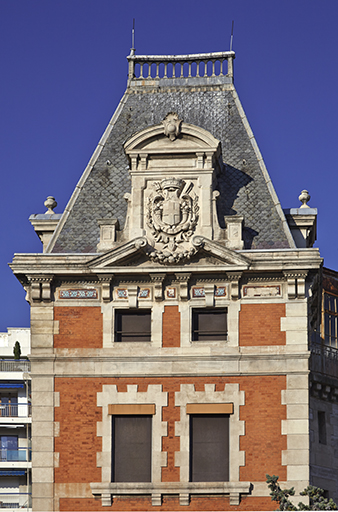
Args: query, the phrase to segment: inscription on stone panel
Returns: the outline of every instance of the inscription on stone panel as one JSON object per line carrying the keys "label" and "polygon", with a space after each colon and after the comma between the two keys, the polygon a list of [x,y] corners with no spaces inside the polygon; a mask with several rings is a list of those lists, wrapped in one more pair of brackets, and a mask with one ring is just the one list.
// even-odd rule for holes
{"label": "inscription on stone panel", "polygon": [[246,297],[250,298],[259,297],[276,297],[281,296],[281,286],[279,285],[262,285],[260,286],[244,286],[243,289],[243,296]]}
{"label": "inscription on stone panel", "polygon": [[96,289],[69,289],[67,290],[60,290],[59,293],[59,298],[62,299],[97,299],[98,297],[98,293]]}

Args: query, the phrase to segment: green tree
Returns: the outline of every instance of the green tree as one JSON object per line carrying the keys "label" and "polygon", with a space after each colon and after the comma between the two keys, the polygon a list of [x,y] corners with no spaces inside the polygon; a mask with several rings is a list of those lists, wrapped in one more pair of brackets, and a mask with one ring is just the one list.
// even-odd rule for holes
{"label": "green tree", "polygon": [[307,505],[299,501],[297,508],[288,498],[295,495],[294,487],[282,490],[278,482],[278,476],[271,476],[267,474],[266,477],[268,486],[270,490],[270,494],[272,501],[276,501],[279,505],[279,510],[286,511],[315,510],[338,510],[336,503],[331,499],[324,498],[324,491],[317,487],[309,486],[300,493],[303,496],[309,496],[309,504]]}
{"label": "green tree", "polygon": [[13,346],[14,359],[19,360],[21,356],[21,350],[20,343],[17,341],[16,340],[14,347]]}

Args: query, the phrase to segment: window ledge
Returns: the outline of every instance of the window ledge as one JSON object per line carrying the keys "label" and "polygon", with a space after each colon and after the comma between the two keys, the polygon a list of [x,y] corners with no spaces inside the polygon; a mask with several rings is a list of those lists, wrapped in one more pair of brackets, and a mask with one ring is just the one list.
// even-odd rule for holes
{"label": "window ledge", "polygon": [[138,482],[126,483],[118,483],[104,482],[102,483],[91,483],[90,485],[93,495],[97,496],[101,496],[102,506],[111,506],[114,495],[152,495],[152,506],[161,506],[162,502],[162,495],[173,494],[178,494],[181,507],[189,504],[191,494],[226,494],[230,495],[230,505],[239,505],[240,501],[240,495],[250,493],[251,487],[251,482],[174,482],[142,483]]}

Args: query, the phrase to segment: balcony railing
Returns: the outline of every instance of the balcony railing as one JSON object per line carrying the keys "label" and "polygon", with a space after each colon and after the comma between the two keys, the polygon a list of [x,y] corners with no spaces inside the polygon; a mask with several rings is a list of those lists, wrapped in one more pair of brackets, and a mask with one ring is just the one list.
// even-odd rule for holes
{"label": "balcony railing", "polygon": [[232,51],[197,54],[177,55],[162,55],[158,56],[150,55],[135,55],[133,49],[131,53],[127,58],[129,62],[129,68],[128,79],[129,83],[133,80],[154,80],[158,79],[193,78],[211,78],[219,76],[221,77],[226,76],[232,80],[233,76],[233,60],[236,54]]}
{"label": "balcony railing", "polygon": [[21,417],[19,418],[27,417],[31,416],[31,404],[29,403],[0,403],[0,418],[7,417],[5,418],[12,417]]}
{"label": "balcony railing", "polygon": [[19,360],[11,359],[5,360],[7,359],[4,359],[0,360],[0,372],[30,372],[30,361],[23,359]]}
{"label": "balcony railing", "polygon": [[31,493],[0,493],[0,509],[28,509],[32,507],[31,502]]}
{"label": "balcony railing", "polygon": [[320,373],[324,374],[329,376],[338,378],[338,349],[334,347],[313,341],[310,346],[311,350],[311,357],[310,362],[311,370]]}
{"label": "balcony railing", "polygon": [[0,448],[0,462],[29,462],[31,459],[31,448],[19,448],[15,450],[13,450],[5,448]]}

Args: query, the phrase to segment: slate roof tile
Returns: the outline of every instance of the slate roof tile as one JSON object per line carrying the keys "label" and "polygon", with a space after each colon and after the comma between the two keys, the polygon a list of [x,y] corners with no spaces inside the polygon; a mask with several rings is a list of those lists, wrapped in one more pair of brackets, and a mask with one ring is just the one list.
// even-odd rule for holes
{"label": "slate roof tile", "polygon": [[[151,125],[160,123],[169,111],[176,111],[185,122],[197,125],[211,132],[213,136],[221,141],[222,148],[223,168],[218,180],[218,189],[221,194],[217,204],[220,223],[224,228],[224,215],[240,214],[244,216],[244,232],[245,248],[286,248],[289,244],[280,217],[274,205],[253,148],[240,116],[231,91],[221,86],[207,89],[203,87],[194,87],[193,93],[188,87],[164,88],[138,91],[130,90],[125,104],[95,164],[83,186],[63,227],[53,248],[53,252],[95,252],[99,237],[98,218],[117,218],[122,229],[126,218],[127,204],[123,197],[125,193],[130,191],[130,180],[128,172],[128,161],[123,149],[123,143],[135,133]],[[110,159],[111,165],[106,163]]]}

